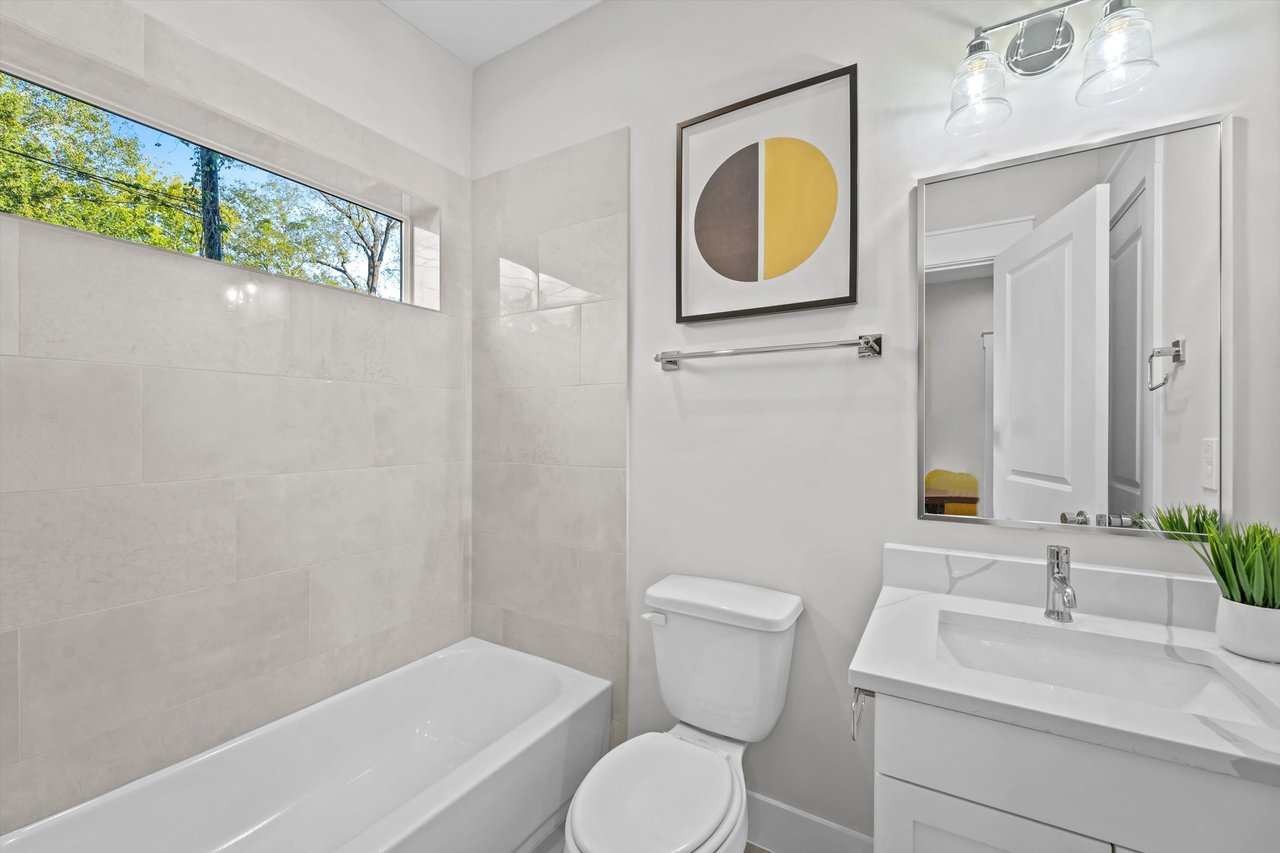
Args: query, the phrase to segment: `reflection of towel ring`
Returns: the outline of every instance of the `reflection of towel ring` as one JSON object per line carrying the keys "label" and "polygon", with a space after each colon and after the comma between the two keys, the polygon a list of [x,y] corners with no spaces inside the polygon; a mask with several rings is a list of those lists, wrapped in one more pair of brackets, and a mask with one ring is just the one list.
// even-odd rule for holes
{"label": "reflection of towel ring", "polygon": [[1147,390],[1152,391],[1157,390],[1167,384],[1169,377],[1166,373],[1158,384],[1153,381],[1153,360],[1157,358],[1170,357],[1174,364],[1181,364],[1186,362],[1185,345],[1185,339],[1179,339],[1172,342],[1172,346],[1164,347],[1158,347],[1152,350],[1147,359]]}

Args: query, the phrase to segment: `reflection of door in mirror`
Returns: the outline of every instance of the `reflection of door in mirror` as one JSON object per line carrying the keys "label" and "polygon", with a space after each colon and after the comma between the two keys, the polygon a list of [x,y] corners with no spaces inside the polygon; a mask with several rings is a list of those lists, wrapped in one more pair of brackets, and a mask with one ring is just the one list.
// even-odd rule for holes
{"label": "reflection of door in mirror", "polygon": [[1144,512],[1159,491],[1160,431],[1155,397],[1144,389],[1145,356],[1153,346],[1153,331],[1156,308],[1160,303],[1155,212],[1159,209],[1161,186],[1159,175],[1164,141],[1158,138],[1137,141],[1124,146],[1108,177],[1111,189],[1109,254],[1111,335],[1110,340],[1110,409],[1108,484],[1106,505],[1108,513],[1136,515]]}
{"label": "reflection of door in mirror", "polygon": [[1106,505],[1109,311],[1107,270],[1109,185],[1095,186],[998,255],[994,260],[993,481],[993,515],[1003,518],[1052,518]]}

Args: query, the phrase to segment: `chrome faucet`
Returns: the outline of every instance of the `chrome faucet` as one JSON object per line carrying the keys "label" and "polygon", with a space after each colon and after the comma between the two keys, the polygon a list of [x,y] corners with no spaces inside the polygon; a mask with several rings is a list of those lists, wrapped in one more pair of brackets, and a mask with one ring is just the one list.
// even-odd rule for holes
{"label": "chrome faucet", "polygon": [[1076,595],[1070,583],[1070,547],[1050,545],[1047,549],[1047,576],[1045,617],[1051,620],[1068,623],[1073,621],[1071,612],[1076,606]]}

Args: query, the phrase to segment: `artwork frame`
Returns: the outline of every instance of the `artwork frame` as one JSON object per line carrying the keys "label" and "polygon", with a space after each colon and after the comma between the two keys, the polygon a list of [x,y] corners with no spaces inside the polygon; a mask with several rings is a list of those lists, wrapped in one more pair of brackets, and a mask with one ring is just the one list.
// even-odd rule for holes
{"label": "artwork frame", "polygon": [[[857,304],[858,163],[857,146],[857,65],[853,64],[757,95],[676,124],[676,323],[692,323]],[[770,233],[784,229],[770,229],[768,201],[761,203],[775,142],[780,154],[799,154],[802,168],[831,170],[832,189],[822,191],[821,212],[805,215],[815,222],[799,249],[790,251],[790,259],[777,263],[769,258]],[[839,136],[840,117],[831,120],[822,141],[825,151],[802,137],[770,136],[751,143],[718,163],[708,179],[709,164],[693,162],[695,134],[749,137],[751,129],[733,128],[739,116],[757,126],[768,126],[771,109],[776,108],[781,132],[786,132],[785,103],[794,113],[799,97],[822,97],[839,112],[840,99],[847,97],[847,140]],[[796,299],[782,287],[764,290],[785,276],[790,283],[802,282],[803,290]],[[834,194],[834,212],[821,235],[817,234],[830,194]],[[823,249],[823,265],[814,264],[812,270],[801,269]],[[753,237],[750,233],[753,203],[757,216]],[[721,222],[733,220],[727,228],[711,220],[717,212]],[[742,286],[763,285],[753,293]],[[847,255],[847,277],[842,267]],[[704,216],[703,207],[714,211]]]}

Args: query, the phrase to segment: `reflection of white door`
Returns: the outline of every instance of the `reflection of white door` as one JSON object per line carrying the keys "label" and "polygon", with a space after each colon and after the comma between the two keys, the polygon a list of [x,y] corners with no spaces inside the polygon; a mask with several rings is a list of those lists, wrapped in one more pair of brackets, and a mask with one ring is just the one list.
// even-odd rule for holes
{"label": "reflection of white door", "polygon": [[1143,512],[1148,504],[1145,492],[1151,467],[1151,440],[1143,441],[1149,429],[1150,414],[1145,412],[1151,395],[1145,389],[1145,341],[1151,340],[1148,330],[1151,298],[1149,260],[1150,249],[1144,213],[1148,202],[1145,191],[1141,191],[1110,229],[1110,393],[1108,497],[1107,506],[1110,513],[1136,514]]}
{"label": "reflection of white door", "polygon": [[1148,511],[1157,501],[1160,483],[1160,414],[1157,395],[1146,390],[1145,357],[1155,344],[1155,318],[1159,309],[1159,238],[1163,139],[1140,140],[1127,145],[1107,177],[1111,192],[1110,269],[1111,306],[1109,475],[1108,512],[1134,514]]}
{"label": "reflection of white door", "polygon": [[1109,186],[1098,184],[999,255],[994,261],[993,516],[1034,520],[1057,520],[1061,513],[1106,511],[1108,452],[1107,448],[1109,331],[1108,254]]}

